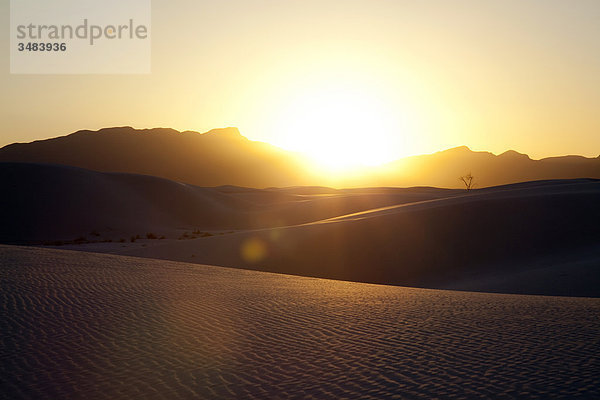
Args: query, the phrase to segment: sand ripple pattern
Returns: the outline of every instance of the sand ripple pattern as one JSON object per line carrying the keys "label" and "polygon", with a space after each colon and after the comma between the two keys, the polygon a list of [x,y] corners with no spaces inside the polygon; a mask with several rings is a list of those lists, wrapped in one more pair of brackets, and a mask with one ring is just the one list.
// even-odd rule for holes
{"label": "sand ripple pattern", "polygon": [[55,250],[0,246],[0,358],[0,397],[5,398],[93,399],[136,398],[168,399],[183,398],[233,399],[298,398],[422,399],[437,398],[600,398],[600,299],[546,297],[457,292],[374,285],[289,276],[173,262]]}

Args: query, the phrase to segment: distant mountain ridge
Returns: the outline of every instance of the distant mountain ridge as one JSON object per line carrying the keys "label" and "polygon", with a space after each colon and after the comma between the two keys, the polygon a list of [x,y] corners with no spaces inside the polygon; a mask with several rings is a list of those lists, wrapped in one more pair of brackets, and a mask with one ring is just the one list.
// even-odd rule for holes
{"label": "distant mountain ridge", "polygon": [[473,151],[463,146],[431,154],[404,158],[379,167],[373,167],[342,177],[332,178],[315,169],[308,160],[300,155],[262,142],[252,141],[242,136],[237,128],[214,129],[205,133],[190,131],[181,132],[169,128],[135,129],[131,127],[103,128],[97,131],[81,130],[66,136],[26,143],[16,143],[0,148],[0,161],[60,164],[105,172],[123,172],[150,175],[201,186],[231,185],[262,188],[306,185],[343,187],[392,186],[431,186],[455,188],[461,187],[460,176],[470,172],[474,175],[477,186],[482,187],[546,179],[600,178],[600,157],[564,156],[533,160],[527,155],[510,150],[498,155],[487,152]]}
{"label": "distant mountain ridge", "polygon": [[113,127],[96,131],[82,130],[69,135],[30,143],[19,143],[6,146],[0,150],[0,161],[61,164],[104,172],[123,172],[150,175],[202,186],[217,186],[225,184],[254,187],[285,186],[302,166],[297,156],[265,143],[251,141],[241,135],[237,128],[215,129],[202,134],[191,131],[180,132],[170,128],[136,129],[129,127]]}
{"label": "distant mountain ridge", "polygon": [[538,180],[553,179],[600,178],[600,156],[596,158],[588,158],[581,156],[569,156],[551,157],[533,161],[528,155],[511,150],[498,155],[482,151],[471,151],[466,145],[431,154],[416,156],[398,160],[386,165],[386,169],[391,173],[395,171],[403,171],[408,185],[422,184],[444,187],[460,187],[458,177],[470,172],[474,175],[477,187],[483,187]]}

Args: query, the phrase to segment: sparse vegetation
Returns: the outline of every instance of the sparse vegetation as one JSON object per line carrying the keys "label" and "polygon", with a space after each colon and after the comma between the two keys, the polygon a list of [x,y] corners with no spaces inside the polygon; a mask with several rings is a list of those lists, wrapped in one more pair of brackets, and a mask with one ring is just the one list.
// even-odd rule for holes
{"label": "sparse vegetation", "polygon": [[[79,236],[74,239],[70,240],[51,240],[40,242],[40,244],[47,246],[60,246],[78,244],[103,243],[113,243],[111,242],[125,243],[129,242],[134,243],[139,239],[143,238],[138,234],[136,235],[131,235],[129,239],[124,238],[122,237],[118,239],[105,238],[101,238],[89,240],[84,236]],[[159,240],[166,239],[166,236],[162,235],[158,235],[151,232],[145,235],[145,238],[150,239]],[[96,236],[97,231],[93,231],[89,234]]]}
{"label": "sparse vegetation", "polygon": [[48,246],[61,246],[67,243],[63,242],[65,241],[59,240],[55,240],[57,241],[46,241],[42,243],[43,245]]}
{"label": "sparse vegetation", "polygon": [[[178,239],[178,240],[195,239],[199,237],[201,238],[214,236],[215,234],[209,232],[201,231],[197,229],[191,232],[184,232]],[[221,233],[217,233],[220,234],[224,234],[222,231]]]}
{"label": "sparse vegetation", "polygon": [[468,174],[460,177],[459,180],[461,180],[464,184],[466,188],[467,191],[469,191],[474,188],[475,184],[474,179],[474,177],[470,171]]}
{"label": "sparse vegetation", "polygon": [[[57,240],[45,241],[41,242],[42,245],[47,246],[55,246],[76,245],[96,243],[110,243],[114,241],[112,239],[92,240],[88,240],[85,236],[81,236],[71,240]],[[125,242],[125,239],[120,239],[124,242]]]}

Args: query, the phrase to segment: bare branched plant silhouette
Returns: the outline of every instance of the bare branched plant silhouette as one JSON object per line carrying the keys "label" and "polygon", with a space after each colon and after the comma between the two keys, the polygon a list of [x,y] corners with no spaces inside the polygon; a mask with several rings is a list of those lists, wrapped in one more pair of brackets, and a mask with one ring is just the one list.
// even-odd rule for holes
{"label": "bare branched plant silhouette", "polygon": [[460,177],[459,179],[463,182],[465,186],[467,191],[468,191],[474,188],[475,184],[474,179],[474,177],[470,171],[468,174]]}

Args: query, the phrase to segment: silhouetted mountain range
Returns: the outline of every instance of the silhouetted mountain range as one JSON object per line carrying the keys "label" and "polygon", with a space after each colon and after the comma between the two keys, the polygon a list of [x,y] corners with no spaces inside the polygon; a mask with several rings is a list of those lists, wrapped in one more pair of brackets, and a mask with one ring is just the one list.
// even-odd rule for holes
{"label": "silhouetted mountain range", "polygon": [[528,155],[509,150],[499,155],[495,155],[489,152],[471,151],[466,145],[432,154],[405,158],[391,163],[386,166],[390,173],[398,172],[405,179],[406,185],[426,185],[446,187],[460,187],[457,177],[471,172],[475,177],[477,187],[482,187],[545,179],[600,178],[600,158],[588,158],[580,156],[571,156],[553,157],[536,160],[531,159]]}
{"label": "silhouetted mountain range", "polygon": [[463,184],[457,178],[470,172],[474,175],[477,187],[481,187],[544,179],[600,178],[600,158],[587,158],[579,156],[552,157],[534,161],[526,155],[511,150],[499,155],[486,152],[475,152],[464,146],[426,155],[404,158],[379,167],[373,167],[335,179],[317,171],[311,163],[300,155],[265,143],[248,140],[235,128],[215,129],[205,133],[160,128],[139,130],[129,127],[115,127],[96,131],[82,130],[66,136],[29,143],[16,143],[0,148],[0,161],[60,164],[106,172],[124,172],[151,175],[201,186],[233,185],[251,187],[278,187],[302,185],[314,185],[343,187],[390,186],[432,186],[456,188]]}
{"label": "silhouetted mountain range", "polygon": [[128,172],[155,176],[202,186],[217,186],[225,184],[254,187],[287,186],[296,182],[295,176],[302,170],[303,164],[292,154],[265,143],[251,141],[240,135],[238,128],[215,129],[203,134],[189,131],[181,132],[171,129],[160,128],[139,130],[129,127],[117,127],[94,131],[82,130],[66,136],[23,144],[12,144],[0,149],[0,160],[4,161],[60,164],[105,172]]}

